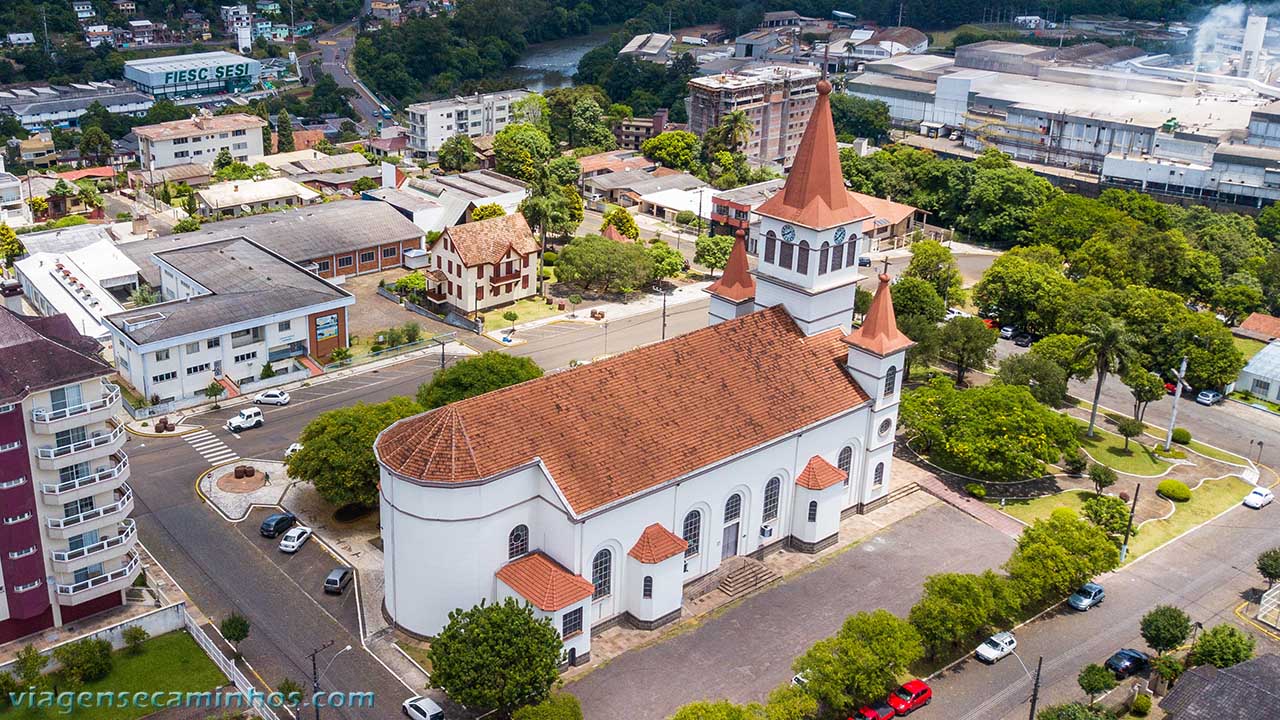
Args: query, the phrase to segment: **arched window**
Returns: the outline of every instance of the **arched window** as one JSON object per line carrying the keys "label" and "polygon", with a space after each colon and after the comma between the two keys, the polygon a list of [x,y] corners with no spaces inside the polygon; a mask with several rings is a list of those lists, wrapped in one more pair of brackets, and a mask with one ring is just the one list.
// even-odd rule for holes
{"label": "arched window", "polygon": [[699,551],[700,542],[701,516],[699,511],[693,510],[685,516],[683,524],[683,538],[689,544],[685,552],[685,557],[691,557],[697,555]]}
{"label": "arched window", "polygon": [[603,598],[611,594],[611,565],[612,555],[610,550],[602,549],[595,555],[592,565],[592,582],[595,587],[593,594],[593,600]]}
{"label": "arched window", "polygon": [[798,247],[797,253],[796,272],[803,274],[808,274],[810,255],[810,247],[807,241],[801,241]]}
{"label": "arched window", "polygon": [[653,592],[653,580],[652,576],[644,576],[642,584],[642,597],[645,599],[651,599]]}
{"label": "arched window", "polygon": [[764,494],[763,513],[763,519],[765,522],[776,519],[778,515],[780,495],[780,478],[774,477],[767,482]]}
{"label": "arched window", "polygon": [[738,519],[741,514],[742,496],[736,493],[726,500],[724,511],[724,522],[728,523]]}
{"label": "arched window", "polygon": [[508,551],[509,559],[514,559],[528,553],[529,549],[529,531],[526,525],[520,524],[511,530],[509,536]]}
{"label": "arched window", "polygon": [[896,366],[890,366],[885,377],[884,392],[885,396],[892,396],[896,391],[896,384],[897,370]]}
{"label": "arched window", "polygon": [[816,522],[817,519],[818,505],[817,501],[810,501],[808,508],[808,514],[807,516],[808,522]]}
{"label": "arched window", "polygon": [[830,254],[830,243],[824,242],[821,247],[819,258],[818,275],[827,274]]}
{"label": "arched window", "polygon": [[857,243],[851,239],[846,243],[846,252],[845,265],[851,267],[855,265],[857,261]]}
{"label": "arched window", "polygon": [[874,486],[879,486],[883,484],[884,476],[884,463],[882,462],[877,464],[874,471],[873,482]]}
{"label": "arched window", "polygon": [[764,261],[767,263],[774,263],[776,253],[777,237],[773,231],[769,231],[766,236]]}
{"label": "arched window", "polygon": [[850,479],[852,460],[852,448],[845,446],[841,451],[838,457],[838,461],[837,465],[839,469],[844,475],[843,485],[847,487],[850,483]]}
{"label": "arched window", "polygon": [[795,246],[784,241],[781,244],[779,265],[785,269],[791,269],[793,264],[793,258]]}
{"label": "arched window", "polygon": [[840,270],[843,266],[843,257],[842,246],[838,245],[833,247],[830,264],[830,270],[835,271]]}

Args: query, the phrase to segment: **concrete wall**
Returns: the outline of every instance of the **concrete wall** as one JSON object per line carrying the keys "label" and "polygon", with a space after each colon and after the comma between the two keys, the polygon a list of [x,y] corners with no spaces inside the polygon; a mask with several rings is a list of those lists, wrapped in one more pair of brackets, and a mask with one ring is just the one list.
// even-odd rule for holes
{"label": "concrete wall", "polygon": [[[51,656],[57,647],[86,639],[100,639],[109,641],[115,650],[125,647],[123,636],[124,630],[130,627],[142,627],[152,637],[183,629],[184,625],[183,616],[186,610],[185,602],[180,602],[134,617],[112,626],[56,644],[40,654],[50,656],[50,661],[45,669],[46,673],[56,671],[61,664]],[[0,665],[0,671],[12,672],[16,659]]]}

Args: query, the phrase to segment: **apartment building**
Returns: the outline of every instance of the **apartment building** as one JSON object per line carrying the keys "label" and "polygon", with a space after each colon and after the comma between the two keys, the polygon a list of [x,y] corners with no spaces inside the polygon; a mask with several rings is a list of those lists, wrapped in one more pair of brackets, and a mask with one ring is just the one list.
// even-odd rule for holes
{"label": "apartment building", "polygon": [[463,134],[473,137],[496,134],[510,123],[510,109],[512,104],[531,94],[523,89],[474,95],[410,105],[407,109],[410,121],[409,134],[409,147],[416,156],[434,158],[443,142],[454,135]]}
{"label": "apartment building", "polygon": [[619,149],[628,150],[639,150],[644,141],[656,136],[665,130],[669,121],[669,111],[664,108],[657,110],[651,117],[636,117],[619,119],[615,125],[613,130]]}
{"label": "apartment building", "polygon": [[105,380],[114,370],[98,356],[100,345],[79,333],[65,314],[48,317],[22,316],[0,307],[0,427],[0,509],[4,531],[0,535],[0,569],[4,578],[0,598],[0,643],[52,628],[122,605],[124,592],[141,571],[141,560],[134,551],[137,539],[134,522],[128,517],[134,505],[129,476],[125,428],[113,419],[120,409],[120,389]]}
{"label": "apartment building", "polygon": [[816,101],[820,72],[814,67],[789,65],[771,65],[740,70],[736,72],[690,79],[688,86],[690,91],[686,101],[689,130],[700,137],[719,124],[724,115],[737,110],[743,110],[752,122],[752,134],[743,149],[749,162],[758,165],[790,167]]}
{"label": "apartment building", "polygon": [[32,223],[32,217],[28,206],[23,197],[21,179],[14,175],[4,171],[3,158],[0,158],[0,222],[12,227],[23,226]]}
{"label": "apartment building", "polygon": [[253,114],[238,114],[215,116],[204,110],[191,118],[134,128],[134,132],[139,140],[139,157],[144,168],[155,169],[191,163],[211,164],[222,149],[228,150],[236,161],[247,161],[250,156],[264,154],[261,129],[267,122]]}

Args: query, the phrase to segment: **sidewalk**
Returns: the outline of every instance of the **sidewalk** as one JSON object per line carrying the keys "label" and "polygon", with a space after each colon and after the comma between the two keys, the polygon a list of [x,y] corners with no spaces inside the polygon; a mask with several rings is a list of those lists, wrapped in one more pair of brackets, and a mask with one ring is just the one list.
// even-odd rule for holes
{"label": "sidewalk", "polygon": [[895,476],[902,475],[905,482],[915,481],[929,494],[1014,539],[1020,536],[1025,526],[1020,521],[977,499],[952,489],[933,472],[916,464],[913,458],[903,454],[898,454],[895,469]]}
{"label": "sidewalk", "polygon": [[[512,329],[508,326],[484,332],[484,336],[508,347],[523,343],[518,332],[560,322],[572,322],[599,326],[618,320],[658,310],[663,307],[663,298],[661,294],[646,293],[634,301],[625,303],[604,303],[581,309],[573,313],[552,316],[515,325],[515,336],[510,342],[504,341]],[[699,282],[677,287],[665,297],[668,310],[672,307],[697,301],[706,297],[705,288],[711,285],[711,282]],[[592,319],[590,315],[593,310],[605,313],[602,320]]]}

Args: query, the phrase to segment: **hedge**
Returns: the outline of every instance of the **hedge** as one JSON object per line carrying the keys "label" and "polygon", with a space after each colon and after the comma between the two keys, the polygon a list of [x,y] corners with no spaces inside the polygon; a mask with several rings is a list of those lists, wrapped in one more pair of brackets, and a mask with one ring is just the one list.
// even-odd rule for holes
{"label": "hedge", "polygon": [[1178,427],[1173,430],[1172,437],[1173,442],[1184,445],[1191,443],[1192,436],[1189,430],[1181,427]]}
{"label": "hedge", "polygon": [[973,498],[981,499],[985,498],[986,492],[985,487],[980,483],[969,483],[965,485],[965,489]]}
{"label": "hedge", "polygon": [[1177,502],[1185,502],[1190,499],[1191,493],[1188,487],[1180,481],[1172,479],[1161,481],[1158,487],[1158,494],[1170,500]]}

